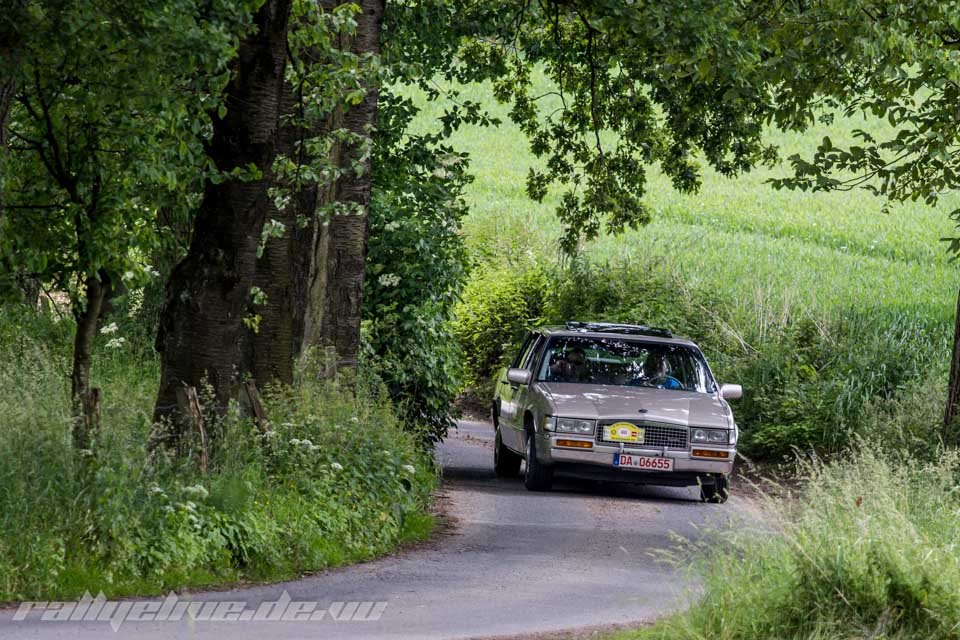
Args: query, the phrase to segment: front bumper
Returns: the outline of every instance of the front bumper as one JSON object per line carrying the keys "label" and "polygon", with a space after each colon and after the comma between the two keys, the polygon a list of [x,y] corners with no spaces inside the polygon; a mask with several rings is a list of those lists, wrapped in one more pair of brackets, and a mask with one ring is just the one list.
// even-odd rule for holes
{"label": "front bumper", "polygon": [[[620,446],[596,442],[594,439],[550,432],[541,432],[536,435],[537,457],[541,463],[554,466],[557,471],[574,473],[574,475],[626,481],[684,485],[694,484],[699,476],[711,474],[729,475],[733,470],[735,447],[697,446],[691,448],[725,452],[727,459],[711,459],[694,457],[690,450],[675,450],[668,448],[633,446],[624,446],[622,452],[628,454],[672,458],[674,462],[674,471],[641,471],[613,466],[614,453],[621,452]],[[584,449],[564,447],[557,444],[557,440],[575,440],[592,443],[592,449]]]}

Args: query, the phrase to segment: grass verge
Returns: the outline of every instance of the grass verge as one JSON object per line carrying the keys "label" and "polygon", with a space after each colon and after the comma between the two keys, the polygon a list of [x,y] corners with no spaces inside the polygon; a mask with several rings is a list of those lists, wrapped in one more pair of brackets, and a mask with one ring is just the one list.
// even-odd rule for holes
{"label": "grass verge", "polygon": [[110,350],[107,340],[136,332],[126,326],[104,336],[93,371],[105,397],[101,438],[89,455],[78,455],[69,444],[69,406],[65,372],[69,370],[70,323],[32,314],[0,325],[0,415],[4,416],[0,439],[0,596],[0,601],[70,599],[88,591],[112,597],[244,581],[272,581],[374,557],[429,535],[434,521],[427,511],[439,475],[417,436],[402,429],[382,389],[360,380],[357,394],[303,375],[304,383],[264,394],[273,430],[265,437],[235,411],[220,419],[208,418],[208,432],[217,435],[209,474],[201,474],[190,460],[146,462],[151,409],[157,382],[157,363],[146,345],[133,338]]}
{"label": "grass verge", "polygon": [[829,639],[948,640],[960,636],[960,556],[957,552],[957,533],[960,527],[960,453],[951,451],[928,463],[901,457],[891,461],[862,446],[857,452],[829,464],[811,463],[803,465],[804,491],[797,501],[766,501],[766,512],[772,515],[768,531],[728,532],[697,542],[697,553],[703,559],[691,568],[703,578],[704,595],[692,601],[688,610],[647,628],[614,634],[616,640],[792,640]]}

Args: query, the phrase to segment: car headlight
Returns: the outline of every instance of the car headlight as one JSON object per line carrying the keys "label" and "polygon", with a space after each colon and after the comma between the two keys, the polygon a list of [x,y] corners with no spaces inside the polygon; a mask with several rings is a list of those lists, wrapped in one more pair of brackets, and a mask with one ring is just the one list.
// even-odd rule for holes
{"label": "car headlight", "polygon": [[569,433],[583,435],[592,435],[595,431],[595,421],[589,420],[557,417],[551,420],[547,419],[546,428],[558,432]]}
{"label": "car headlight", "polygon": [[691,431],[691,438],[694,443],[700,443],[724,445],[729,444],[729,436],[730,430],[704,429],[696,428]]}

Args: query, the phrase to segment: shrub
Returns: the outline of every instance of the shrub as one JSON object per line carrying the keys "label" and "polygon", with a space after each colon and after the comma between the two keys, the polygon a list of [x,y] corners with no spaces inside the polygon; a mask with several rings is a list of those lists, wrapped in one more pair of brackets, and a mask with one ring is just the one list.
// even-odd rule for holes
{"label": "shrub", "polygon": [[877,423],[875,406],[894,407],[906,388],[928,387],[941,388],[946,382],[945,359],[948,332],[946,328],[909,314],[850,310],[817,321],[809,317],[794,318],[787,315],[779,326],[766,326],[762,334],[746,328],[744,339],[752,348],[722,355],[717,368],[723,376],[743,384],[747,392],[734,411],[743,433],[742,449],[750,455],[768,459],[792,456],[794,449],[834,452],[842,450],[858,437],[867,435],[884,446],[903,441],[900,434]]}
{"label": "shrub", "polygon": [[364,293],[364,364],[382,377],[405,423],[432,441],[443,437],[451,424],[450,407],[459,387],[457,343],[451,337],[450,318],[466,274],[467,259],[459,223],[467,211],[461,194],[470,177],[466,173],[466,157],[439,143],[442,137],[405,134],[414,112],[410,104],[388,92],[382,96],[379,117],[382,126],[376,139],[374,190],[370,214],[370,235]]}
{"label": "shrub", "polygon": [[548,281],[546,272],[535,264],[489,264],[478,267],[464,290],[461,301],[455,308],[453,332],[463,353],[463,378],[466,384],[485,396],[490,394],[491,379],[512,354],[527,329],[541,323]]}
{"label": "shrub", "polygon": [[723,343],[724,337],[717,324],[723,308],[720,302],[702,293],[695,295],[688,290],[682,278],[660,266],[634,258],[596,264],[580,259],[572,261],[568,267],[554,269],[550,273],[545,314],[549,322],[560,324],[567,320],[604,321],[646,325],[667,328],[679,335],[694,339],[706,352],[714,351]]}

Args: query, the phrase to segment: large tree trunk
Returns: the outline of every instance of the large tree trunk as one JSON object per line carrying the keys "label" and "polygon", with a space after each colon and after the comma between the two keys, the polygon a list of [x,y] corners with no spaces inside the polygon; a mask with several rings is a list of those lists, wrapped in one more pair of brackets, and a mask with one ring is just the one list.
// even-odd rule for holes
{"label": "large tree trunk", "polygon": [[958,299],[950,374],[948,386],[948,395],[944,418],[944,442],[950,445],[960,444],[960,438],[957,433],[957,419],[960,414],[960,293],[958,293]]}
{"label": "large tree trunk", "polygon": [[[362,297],[368,234],[368,219],[372,182],[369,152],[364,155],[366,145],[358,142],[345,144],[340,162],[345,171],[337,183],[335,197],[338,202],[351,206],[355,213],[335,215],[318,230],[314,259],[316,267],[311,281],[305,332],[307,346],[335,347],[339,367],[355,367],[359,352]],[[359,3],[362,13],[357,18],[357,31],[349,46],[353,53],[379,55],[385,0],[364,0]],[[361,102],[347,110],[343,117],[343,127],[355,135],[369,140],[376,118],[378,91],[374,85]]]}
{"label": "large tree trunk", "polygon": [[[276,154],[281,98],[283,90],[291,0],[266,0],[254,18],[256,29],[241,42],[225,97],[227,112],[224,118],[213,117],[213,137],[207,153],[222,172],[253,165],[262,173],[259,179],[230,178],[218,184],[207,183],[187,256],[172,271],[156,344],[162,356],[161,383],[154,414],[157,423],[170,418],[176,428],[177,388],[185,384],[199,388],[204,382],[212,386],[218,410],[224,411],[240,377],[246,374],[243,355],[244,320],[258,312],[252,303],[258,245],[265,219],[271,208],[269,195],[270,173]],[[179,428],[172,430],[170,445],[179,441]]]}
{"label": "large tree trunk", "polygon": [[[285,237],[269,240],[257,267],[257,284],[267,295],[259,330],[250,336],[250,370],[261,385],[275,380],[286,384],[292,380],[294,360],[308,347],[332,347],[337,353],[339,367],[355,366],[359,350],[361,298],[365,268],[368,215],[372,178],[369,158],[361,158],[365,145],[361,143],[345,145],[334,143],[330,151],[329,163],[347,170],[339,180],[329,185],[307,185],[295,192],[290,206],[282,211],[272,210],[270,217],[282,222],[287,230]],[[286,128],[281,135],[282,153],[295,153],[298,139],[320,137],[326,132],[342,127],[368,140],[376,118],[377,92],[373,86],[363,101],[346,112],[338,110],[313,129]],[[384,0],[362,2],[356,34],[352,37],[342,37],[338,45],[357,54],[378,54],[384,7]],[[335,201],[352,206],[360,215],[338,215],[326,222],[318,221],[317,210]],[[289,86],[285,94],[284,113],[295,113],[298,99]],[[325,9],[330,11],[341,2],[325,0]],[[309,164],[314,158],[300,157],[299,161]],[[307,220],[306,226],[296,224],[297,220]],[[353,169],[361,166],[359,174]]]}
{"label": "large tree trunk", "polygon": [[[312,181],[301,185],[281,185],[293,190],[289,205],[282,210],[272,208],[269,217],[282,223],[286,230],[282,237],[269,239],[257,264],[256,284],[266,293],[266,303],[261,309],[262,318],[259,329],[250,335],[250,369],[256,382],[263,385],[273,382],[292,384],[294,363],[303,348],[309,283],[315,270],[315,248],[319,231],[317,212],[320,206],[330,203],[334,194],[329,187],[321,187]],[[296,160],[303,166],[313,163],[302,143],[305,139],[320,137],[340,124],[335,113],[326,122],[312,129],[305,129],[299,113],[301,97],[288,85],[284,93],[283,112],[297,119],[281,128],[279,153],[297,156]],[[339,145],[334,144],[331,153],[336,159]]]}

